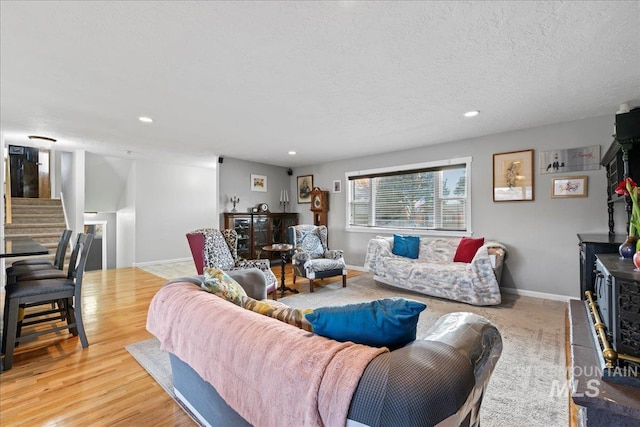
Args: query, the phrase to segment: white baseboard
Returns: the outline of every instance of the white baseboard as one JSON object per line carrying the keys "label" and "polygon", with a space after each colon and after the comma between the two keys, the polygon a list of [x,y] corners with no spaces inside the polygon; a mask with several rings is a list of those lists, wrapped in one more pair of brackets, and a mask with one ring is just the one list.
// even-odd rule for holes
{"label": "white baseboard", "polygon": [[538,298],[566,302],[568,303],[571,299],[577,299],[577,298],[569,296],[555,294],[545,293],[533,291],[522,290],[511,288],[506,288],[502,287],[504,288],[500,288],[503,293],[513,294],[521,296],[533,297]]}
{"label": "white baseboard", "polygon": [[363,266],[347,265],[347,269],[352,270],[354,270],[363,272],[367,272],[367,271]]}
{"label": "white baseboard", "polygon": [[144,267],[163,264],[177,263],[180,262],[192,261],[194,260],[190,257],[186,257],[188,258],[182,258],[169,260],[153,261],[149,262],[133,263],[133,267]]}

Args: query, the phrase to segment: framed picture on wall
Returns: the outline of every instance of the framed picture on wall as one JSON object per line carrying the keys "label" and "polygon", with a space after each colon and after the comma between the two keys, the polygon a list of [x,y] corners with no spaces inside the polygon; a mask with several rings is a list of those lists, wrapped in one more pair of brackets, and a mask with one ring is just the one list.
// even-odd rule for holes
{"label": "framed picture on wall", "polygon": [[539,151],[539,161],[538,168],[540,174],[562,173],[589,170],[596,170],[600,169],[600,145],[592,146],[567,149],[561,149],[549,151]]}
{"label": "framed picture on wall", "polygon": [[251,174],[251,176],[250,187],[251,191],[262,192],[267,192],[267,177],[263,175],[261,175]]}
{"label": "framed picture on wall", "polygon": [[493,202],[514,201],[534,201],[533,149],[527,150],[511,152],[499,153],[493,155]]}
{"label": "framed picture on wall", "polygon": [[552,178],[552,192],[551,197],[554,198],[583,197],[587,197],[588,187],[587,189],[588,177],[586,176],[576,176],[572,177]]}
{"label": "framed picture on wall", "polygon": [[297,176],[297,202],[300,204],[306,203],[310,203],[311,200],[310,193],[313,188],[313,175],[306,175],[302,176]]}
{"label": "framed picture on wall", "polygon": [[334,180],[333,183],[333,192],[336,193],[340,193],[341,191],[341,180]]}

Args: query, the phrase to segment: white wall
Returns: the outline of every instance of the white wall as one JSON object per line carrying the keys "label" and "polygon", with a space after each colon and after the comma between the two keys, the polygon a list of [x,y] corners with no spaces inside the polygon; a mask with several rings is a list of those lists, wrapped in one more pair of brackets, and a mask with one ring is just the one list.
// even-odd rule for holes
{"label": "white wall", "polygon": [[[300,169],[293,175],[314,174],[314,186],[331,190],[333,180],[342,180],[343,193],[330,193],[329,231],[332,248],[345,250],[345,259],[349,265],[363,266],[368,240],[379,233],[345,232],[346,192],[345,172],[467,156],[472,156],[472,228],[475,236],[500,241],[507,245],[509,253],[503,273],[503,286],[525,291],[579,297],[579,278],[578,233],[607,232],[606,178],[604,169],[563,174],[538,174],[538,151],[601,145],[601,155],[607,150],[612,141],[613,116],[605,116],[561,124],[477,138],[409,150],[315,165]],[[524,150],[534,148],[535,200],[530,202],[492,202],[492,165],[494,153]],[[550,198],[551,178],[567,175],[588,175],[588,198],[554,199]],[[311,223],[312,219],[308,204],[298,205],[294,200],[293,209],[301,214],[301,222]],[[626,233],[626,222],[621,208],[616,210],[616,232]]]}
{"label": "white wall", "polygon": [[[129,203],[121,201],[128,200],[122,196],[128,194],[128,184],[133,182],[130,175],[133,165],[133,159],[113,157],[87,153],[86,157],[85,180],[85,212],[94,212],[98,214],[91,216],[85,216],[85,220],[92,221],[107,221],[107,233],[103,238],[107,245],[107,268],[125,267],[133,265],[134,259],[134,254],[132,249],[135,245],[132,224],[134,204],[132,199]],[[124,242],[119,244],[118,233],[123,237]],[[117,222],[119,215],[123,222],[119,227]]]}
{"label": "white wall", "polygon": [[[290,199],[295,195],[290,191],[291,178],[287,173],[288,168],[263,164],[225,157],[223,163],[218,165],[220,189],[218,197],[220,212],[231,212],[233,205],[229,200],[233,195],[237,195],[241,201],[236,205],[237,212],[247,212],[248,208],[264,202],[268,204],[271,212],[283,212],[282,208],[279,203],[281,190],[289,190]],[[267,176],[267,192],[261,192],[251,191],[250,184],[250,178],[251,174]],[[220,215],[218,228],[224,228],[224,216]],[[286,211],[291,211],[290,204]]]}
{"label": "white wall", "polygon": [[135,262],[136,234],[135,198],[136,196],[136,165],[134,162],[130,168],[126,180],[127,184],[120,195],[117,206],[116,217],[116,239],[117,243],[116,254],[116,268],[132,267]]}
{"label": "white wall", "polygon": [[135,160],[135,264],[184,259],[191,259],[185,233],[202,227],[217,227],[218,220],[217,209],[217,164],[213,164],[210,168],[193,167],[143,160]]}
{"label": "white wall", "polygon": [[84,213],[85,191],[85,150],[78,150],[73,152],[65,152],[61,153],[61,191],[63,195],[63,202],[69,228],[73,231],[72,241],[75,241],[75,235],[84,231]]}
{"label": "white wall", "polygon": [[85,212],[116,212],[121,199],[122,194],[125,193],[130,171],[133,164],[133,160],[87,153],[86,158],[85,183]]}

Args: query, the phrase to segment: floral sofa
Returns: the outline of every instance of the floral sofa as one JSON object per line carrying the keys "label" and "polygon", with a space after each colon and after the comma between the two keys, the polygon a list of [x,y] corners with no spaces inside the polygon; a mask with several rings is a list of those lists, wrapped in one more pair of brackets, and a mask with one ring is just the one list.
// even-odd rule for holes
{"label": "floral sofa", "polygon": [[413,259],[393,254],[394,237],[377,236],[369,241],[364,265],[365,269],[373,274],[375,281],[429,295],[481,306],[501,304],[501,298],[499,285],[503,263],[507,253],[506,248],[498,242],[486,242],[477,251],[470,263],[453,261],[461,238],[435,237],[420,237],[418,258]]}

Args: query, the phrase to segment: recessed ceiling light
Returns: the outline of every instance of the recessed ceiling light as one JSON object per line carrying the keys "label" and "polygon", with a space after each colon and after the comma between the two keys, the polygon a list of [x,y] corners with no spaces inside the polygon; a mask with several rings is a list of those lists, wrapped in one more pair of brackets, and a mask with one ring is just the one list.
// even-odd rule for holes
{"label": "recessed ceiling light", "polygon": [[141,116],[139,118],[140,121],[145,123],[149,123],[153,122],[153,119],[149,117]]}
{"label": "recessed ceiling light", "polygon": [[464,113],[464,116],[467,117],[473,117],[478,115],[479,113],[479,111],[477,110],[474,110]]}
{"label": "recessed ceiling light", "polygon": [[297,154],[296,153],[295,151],[294,151],[289,151],[288,154],[292,156]]}
{"label": "recessed ceiling light", "polygon": [[43,136],[33,135],[28,135],[28,138],[32,140],[41,140],[53,143],[55,143],[57,140],[53,138]]}

